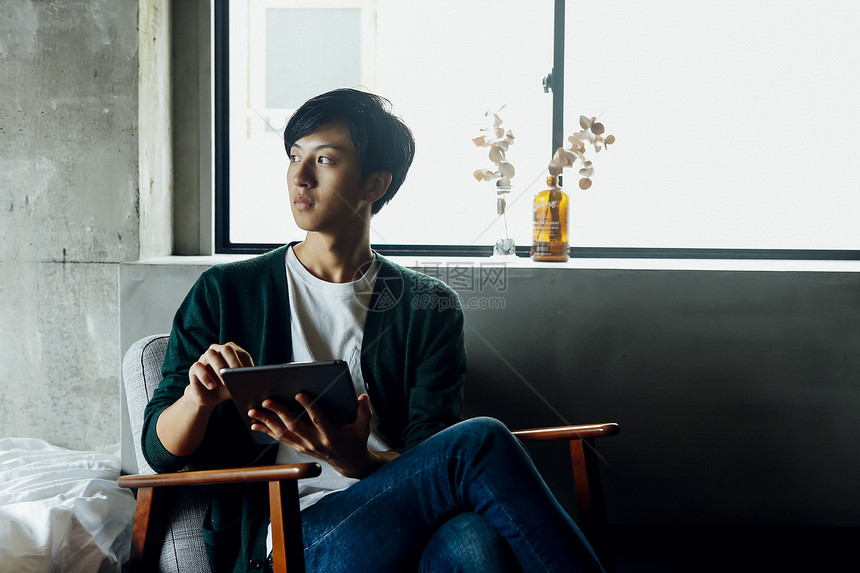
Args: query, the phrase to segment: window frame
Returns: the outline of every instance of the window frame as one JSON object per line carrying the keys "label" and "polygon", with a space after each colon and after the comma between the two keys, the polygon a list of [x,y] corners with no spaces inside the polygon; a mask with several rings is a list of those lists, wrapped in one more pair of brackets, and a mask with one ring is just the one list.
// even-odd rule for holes
{"label": "window frame", "polygon": [[[261,254],[282,245],[274,243],[235,243],[230,241],[229,84],[229,0],[213,0],[213,29],[214,151],[214,253],[219,254],[233,254],[240,255]],[[570,257],[582,259],[707,259],[762,260],[819,260],[852,261],[860,260],[860,250],[844,249],[737,249],[715,248],[650,247],[580,247],[570,246]],[[554,43],[552,72],[545,79],[544,89],[553,93],[552,151],[562,145],[563,131],[565,0],[554,0]],[[382,255],[393,256],[438,257],[485,257],[493,254],[493,245],[372,244],[373,249]],[[516,246],[517,257],[529,257],[530,245]]]}

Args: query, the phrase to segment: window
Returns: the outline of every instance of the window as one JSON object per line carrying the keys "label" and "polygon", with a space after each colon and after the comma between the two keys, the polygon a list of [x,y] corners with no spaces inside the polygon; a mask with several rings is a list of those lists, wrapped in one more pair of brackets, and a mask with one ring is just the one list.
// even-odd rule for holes
{"label": "window", "polygon": [[[860,258],[860,237],[854,220],[860,206],[860,120],[858,68],[860,45],[852,26],[860,17],[860,5],[846,0],[824,4],[729,1],[713,3],[560,0],[565,7],[564,135],[577,131],[579,115],[598,116],[618,143],[593,157],[595,171],[593,188],[581,192],[571,169],[565,186],[571,195],[571,233],[574,255],[775,257],[780,258]],[[306,2],[291,0],[254,0],[219,2],[215,24],[229,22],[229,74],[216,67],[216,85],[229,76],[229,103],[217,117],[230,142],[216,134],[219,251],[259,250],[304,236],[292,223],[285,188],[286,159],[280,133],[291,110],[312,95],[334,87],[363,87],[387,97],[415,133],[419,151],[400,194],[373,219],[371,240],[381,252],[487,252],[504,233],[504,220],[496,215],[494,184],[474,181],[473,170],[491,166],[484,150],[472,146],[487,113],[498,111],[517,139],[508,156],[517,169],[506,218],[509,231],[522,251],[530,246],[531,198],[541,189],[552,150],[552,96],[543,92],[542,81],[553,67],[553,1],[477,0],[471,2],[386,0]]]}
{"label": "window", "polygon": [[289,117],[303,102],[317,94],[343,86],[374,85],[375,47],[374,0],[301,1],[291,0],[248,0],[229,2],[229,197],[228,242],[236,245],[282,243],[304,235],[293,223],[286,191],[285,176],[287,163],[282,141],[283,130]]}

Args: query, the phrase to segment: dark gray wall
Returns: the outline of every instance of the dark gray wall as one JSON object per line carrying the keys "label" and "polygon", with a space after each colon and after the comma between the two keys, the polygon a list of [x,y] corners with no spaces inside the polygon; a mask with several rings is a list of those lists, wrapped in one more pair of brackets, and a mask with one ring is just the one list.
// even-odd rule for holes
{"label": "dark gray wall", "polygon": [[470,366],[469,403],[475,413],[496,414],[513,426],[542,425],[565,421],[573,423],[618,421],[623,434],[601,442],[611,522],[812,525],[855,525],[860,522],[858,434],[860,406],[860,275],[844,273],[554,270],[514,270],[504,312],[470,311],[467,331]]}
{"label": "dark gray wall", "polygon": [[[622,524],[860,525],[860,459],[857,436],[860,411],[860,273],[631,270],[596,270],[565,268],[506,268],[500,277],[484,276],[477,266],[470,275],[459,272],[446,278],[460,293],[466,311],[469,378],[466,397],[469,413],[496,415],[512,428],[575,423],[617,421],[623,433],[600,443],[610,522]],[[168,330],[174,309],[204,265],[172,266],[132,264],[120,268],[123,349],[144,334]],[[570,472],[552,450],[534,451],[539,464],[565,505],[570,501],[562,487]]]}

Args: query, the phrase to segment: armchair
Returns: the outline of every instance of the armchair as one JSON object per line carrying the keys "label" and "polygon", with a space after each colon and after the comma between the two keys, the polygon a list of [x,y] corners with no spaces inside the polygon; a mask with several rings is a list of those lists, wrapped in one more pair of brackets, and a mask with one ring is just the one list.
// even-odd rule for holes
{"label": "armchair", "polygon": [[[298,498],[297,480],[320,475],[320,466],[316,463],[160,474],[155,475],[143,457],[140,445],[144,409],[161,380],[161,368],[167,345],[168,335],[153,335],[140,340],[131,346],[124,357],[122,371],[139,475],[119,477],[118,484],[122,487],[138,489],[129,571],[207,571],[201,528],[206,508],[200,489],[193,486],[217,483],[268,482],[274,546],[273,563],[275,573],[304,572],[304,566]],[[512,432],[523,442],[561,440],[569,442],[579,516],[578,524],[594,548],[607,571],[612,570],[612,557],[606,529],[606,518],[594,444],[594,438],[616,435],[620,429],[617,423],[533,429]]]}

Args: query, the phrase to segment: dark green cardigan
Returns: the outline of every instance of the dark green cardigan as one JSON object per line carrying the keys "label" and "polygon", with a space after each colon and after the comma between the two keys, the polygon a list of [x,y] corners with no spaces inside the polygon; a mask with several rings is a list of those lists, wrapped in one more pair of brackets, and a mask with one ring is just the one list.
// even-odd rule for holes
{"label": "dark green cardigan", "polygon": [[[143,453],[151,466],[158,472],[176,471],[185,467],[196,469],[274,464],[277,448],[254,444],[231,402],[222,403],[213,411],[202,446],[192,456],[178,457],[167,452],[155,433],[156,420],[162,411],[181,397],[188,382],[188,368],[214,343],[234,342],[249,352],[257,365],[291,362],[291,342],[284,246],[271,252],[246,261],[216,266],[203,273],[176,313],[163,369],[164,378],[145,411],[142,438]],[[406,450],[461,419],[463,383],[466,369],[462,311],[456,294],[444,283],[395,264],[378,255],[379,269],[364,328],[361,367],[371,401],[380,421],[378,430],[387,443],[397,450]],[[211,509],[203,530],[213,571],[246,571],[250,559],[265,559],[265,535],[269,520],[265,484],[253,486],[220,486],[213,489]]]}

